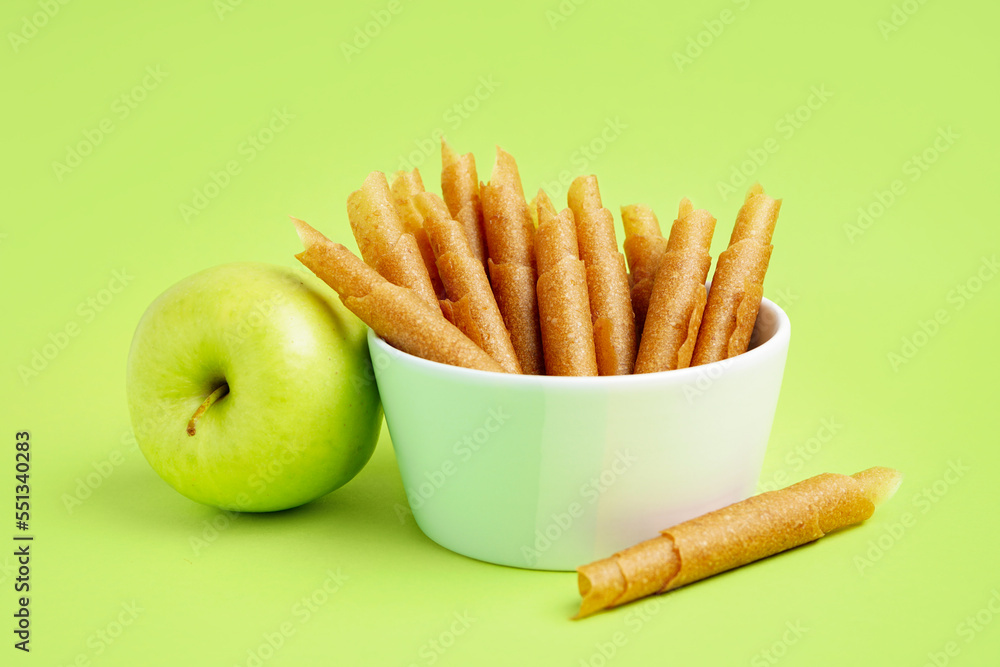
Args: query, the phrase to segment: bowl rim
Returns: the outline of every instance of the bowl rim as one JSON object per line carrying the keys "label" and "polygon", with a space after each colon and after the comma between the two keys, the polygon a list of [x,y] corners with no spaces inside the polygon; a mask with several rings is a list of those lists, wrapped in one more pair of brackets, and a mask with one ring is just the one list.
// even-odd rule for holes
{"label": "bowl rim", "polygon": [[[765,341],[737,356],[703,365],[658,372],[611,376],[561,376],[514,374],[466,368],[422,358],[399,350],[388,343],[368,327],[367,336],[370,350],[384,352],[393,360],[401,360],[426,373],[451,376],[457,381],[467,384],[480,384],[487,383],[494,386],[513,387],[523,386],[540,387],[548,385],[559,386],[563,389],[579,388],[583,390],[616,386],[640,386],[645,383],[660,383],[667,380],[681,384],[720,372],[732,367],[745,367],[759,362],[787,347],[790,339],[791,324],[787,315],[781,307],[765,297],[761,299],[760,311],[767,311],[773,314],[777,322],[774,333]],[[376,374],[381,371],[373,358]]]}

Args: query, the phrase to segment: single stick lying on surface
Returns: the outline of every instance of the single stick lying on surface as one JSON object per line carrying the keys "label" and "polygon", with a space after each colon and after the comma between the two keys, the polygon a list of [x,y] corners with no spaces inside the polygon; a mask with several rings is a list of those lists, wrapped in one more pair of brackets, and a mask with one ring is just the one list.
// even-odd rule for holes
{"label": "single stick lying on surface", "polygon": [[689,367],[706,303],[705,281],[712,261],[709,252],[716,220],[704,209],[694,210],[690,201],[685,198],[680,201],[678,217],[673,224],[666,250],[661,259],[655,279],[635,367],[635,373],[657,372]]}
{"label": "single stick lying on surface", "polygon": [[488,270],[487,262],[488,256],[484,228],[484,222],[479,183],[473,153],[458,155],[442,137],[442,164],[441,183],[443,198],[453,219],[461,223],[473,255],[483,263],[484,271]]}
{"label": "single stick lying on surface", "polygon": [[449,320],[496,361],[508,373],[521,373],[521,368],[482,265],[472,252],[460,223],[453,220],[441,198],[432,193],[421,193],[414,198],[415,204],[423,218],[423,226],[427,231],[448,300],[441,301],[442,310]]}
{"label": "single stick lying on surface", "polygon": [[536,262],[538,273],[537,290],[539,314],[546,371],[547,375],[578,376],[594,376],[598,374],[585,264],[579,259],[577,238],[572,212],[567,208],[557,214],[548,196],[540,189],[535,201],[539,224],[535,239]]}
{"label": "single stick lying on surface", "polygon": [[480,370],[503,372],[502,367],[444,317],[436,301],[431,306],[412,290],[391,283],[340,244],[333,242],[303,221],[292,218],[305,250],[295,257],[337,292],[345,306],[388,343],[401,351],[433,361]]}
{"label": "single stick lying on surface", "polygon": [[534,229],[530,213],[524,197],[520,178],[514,158],[497,146],[497,156],[490,182],[480,187],[482,200],[490,279],[497,302],[524,373],[537,375],[544,374],[544,362],[538,318],[534,248]]}
{"label": "single stick lying on surface", "polygon": [[430,305],[438,307],[438,299],[416,240],[404,227],[392,199],[388,184],[383,172],[371,172],[360,189],[351,193],[347,203],[348,215],[353,232],[364,261],[392,284],[408,288]]}
{"label": "single stick lying on surface", "polygon": [[572,182],[568,192],[568,202],[575,218],[580,254],[586,266],[588,286],[595,338],[595,345],[599,374],[604,375],[623,375],[632,373],[637,350],[635,323],[625,259],[618,250],[612,214],[602,205],[596,176],[580,176]]}
{"label": "single stick lying on surface", "polygon": [[438,274],[433,251],[426,231],[423,227],[423,219],[416,207],[412,198],[425,191],[419,170],[415,168],[409,172],[401,170],[396,173],[390,188],[392,199],[398,215],[403,225],[403,229],[414,237],[432,285],[438,298],[443,298],[445,294],[443,286]]}
{"label": "single stick lying on surface", "polygon": [[667,249],[667,239],[663,237],[659,223],[653,211],[647,206],[639,204],[621,206],[621,215],[625,233],[623,248],[629,268],[632,287],[631,292],[637,339],[641,339],[655,277],[663,256]]}
{"label": "single stick lying on surface", "polygon": [[763,284],[773,246],[771,240],[782,202],[765,195],[761,184],[755,184],[749,190],[738,214],[727,250],[720,253],[691,364],[695,366],[736,356],[747,350],[763,294]]}
{"label": "single stick lying on surface", "polygon": [[660,536],[619,552],[610,557],[578,568],[578,587],[583,600],[576,619],[650,595],[668,591],[818,539],[835,530],[862,522],[872,515],[876,506],[893,495],[902,482],[902,472],[876,466],[851,476],[825,473],[777,491],[766,492],[662,531]]}

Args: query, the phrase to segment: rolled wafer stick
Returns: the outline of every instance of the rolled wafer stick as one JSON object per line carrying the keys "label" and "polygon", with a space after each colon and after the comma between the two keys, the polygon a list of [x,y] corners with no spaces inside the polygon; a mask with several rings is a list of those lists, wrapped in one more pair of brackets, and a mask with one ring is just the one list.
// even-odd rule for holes
{"label": "rolled wafer stick", "polygon": [[415,239],[433,288],[438,298],[444,298],[445,294],[443,286],[439,277],[434,255],[427,233],[423,227],[423,219],[412,200],[415,196],[425,191],[419,170],[415,168],[409,172],[401,170],[396,173],[390,188],[392,199],[405,231],[411,234]]}
{"label": "rolled wafer stick", "polygon": [[499,308],[511,337],[522,371],[526,374],[544,374],[544,364],[537,306],[534,246],[534,228],[524,195],[517,166],[512,156],[497,147],[497,156],[490,182],[480,187],[482,200],[490,279]]}
{"label": "rolled wafer stick", "polygon": [[546,371],[547,375],[576,376],[594,376],[598,374],[585,264],[579,259],[577,238],[572,213],[568,208],[557,214],[545,192],[540,189],[534,201],[539,223],[535,239],[536,262],[538,273],[537,289],[539,314]]}
{"label": "rolled wafer stick", "polygon": [[453,323],[474,342],[491,356],[507,373],[520,373],[521,369],[508,332],[504,323],[482,265],[472,252],[461,224],[453,220],[441,198],[431,193],[421,193],[413,199],[424,221],[423,225],[428,234],[448,299],[443,309]]}
{"label": "rolled wafer stick", "polygon": [[364,261],[391,283],[408,288],[430,305],[439,308],[437,294],[432,284],[416,239],[405,230],[395,206],[384,173],[375,171],[369,174],[361,189],[351,193],[347,203],[348,215],[352,229]]}
{"label": "rolled wafer stick", "polygon": [[484,271],[488,270],[487,262],[488,256],[484,229],[483,214],[479,184],[473,153],[458,155],[442,137],[442,164],[441,183],[443,198],[453,219],[461,223],[473,255],[483,263]]}
{"label": "rolled wafer stick", "polygon": [[771,239],[782,202],[765,195],[761,184],[755,184],[749,190],[737,217],[727,250],[720,253],[691,364],[695,366],[736,356],[747,350],[763,294],[763,283],[772,250]]}
{"label": "rolled wafer stick", "polygon": [[876,505],[891,497],[902,482],[902,472],[877,466],[851,476],[825,473],[777,491],[766,492],[662,531],[660,536],[626,549],[608,558],[578,568],[578,587],[583,600],[576,618],[582,618],[601,610],[618,606],[645,596],[668,591],[818,539],[835,530],[862,522],[872,515]]}
{"label": "rolled wafer stick", "polygon": [[706,303],[705,281],[712,261],[709,253],[716,220],[704,209],[694,210],[690,201],[685,198],[680,201],[678,217],[672,226],[666,250],[662,256],[650,298],[649,307],[636,361],[635,373],[657,372],[689,367]]}
{"label": "rolled wafer stick", "polygon": [[637,340],[641,339],[655,277],[667,247],[667,239],[662,236],[659,223],[653,211],[647,206],[639,204],[621,206],[621,215],[625,233],[623,248],[629,269],[632,302],[634,314]]}
{"label": "rolled wafer stick", "polygon": [[595,337],[596,356],[600,375],[619,375],[632,373],[637,351],[635,321],[625,260],[617,245],[612,214],[602,206],[596,176],[581,176],[574,180],[569,189],[568,200],[575,219],[580,255],[586,266],[589,293]]}
{"label": "rolled wafer stick", "polygon": [[485,371],[504,372],[498,363],[443,317],[438,304],[430,305],[412,290],[391,283],[342,245],[333,242],[303,221],[292,218],[305,249],[295,257],[337,292],[342,302],[377,334],[394,347],[404,352],[433,361]]}

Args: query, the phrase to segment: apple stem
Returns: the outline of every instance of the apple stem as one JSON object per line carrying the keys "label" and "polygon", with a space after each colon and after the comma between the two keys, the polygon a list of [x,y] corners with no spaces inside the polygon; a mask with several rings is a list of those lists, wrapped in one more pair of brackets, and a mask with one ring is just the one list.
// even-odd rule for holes
{"label": "apple stem", "polygon": [[227,394],[229,390],[229,385],[225,382],[215,389],[196,410],[192,416],[187,426],[186,431],[189,436],[194,436],[196,433],[196,422],[215,402]]}

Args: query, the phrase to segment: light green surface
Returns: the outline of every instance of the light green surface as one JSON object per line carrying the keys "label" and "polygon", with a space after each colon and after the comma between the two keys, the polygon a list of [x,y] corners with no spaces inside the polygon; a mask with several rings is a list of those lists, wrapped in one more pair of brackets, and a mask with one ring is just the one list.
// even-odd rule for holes
{"label": "light green surface", "polygon": [[[350,62],[340,47],[389,3],[240,3],[220,16],[212,0],[151,3],[9,1],[2,6],[3,175],[0,181],[0,265],[3,271],[2,466],[3,543],[10,545],[14,432],[30,428],[33,442],[33,652],[27,657],[11,648],[12,555],[0,556],[1,664],[246,665],[268,634],[281,646],[264,665],[349,664],[773,664],[762,652],[775,648],[782,665],[924,664],[931,653],[953,665],[988,665],[1000,651],[1000,618],[988,610],[968,624],[999,592],[995,429],[999,279],[977,283],[977,271],[1000,247],[996,219],[997,7],[988,3],[896,3],[916,11],[892,33],[879,32],[894,11],[892,2],[811,3],[765,2],[672,3],[652,14],[648,3],[564,2],[566,21],[549,23],[560,3],[436,4],[403,0],[399,13]],[[720,218],[714,251],[723,248],[739,202],[717,188],[751,152],[772,151],[752,176],[785,200],[765,292],[788,309],[795,333],[762,481],[889,464],[908,474],[901,493],[864,526],[674,594],[579,623],[568,621],[577,600],[574,575],[520,571],[482,564],[437,548],[398,509],[405,501],[387,436],[357,480],[312,506],[280,515],[228,517],[190,502],[162,483],[130,443],[123,370],[132,330],[149,301],[180,278],[214,264],[246,259],[292,265],[298,242],[285,216],[295,214],[350,245],[344,200],[371,169],[393,170],[442,129],[459,150],[474,150],[485,178],[496,142],[517,156],[526,188],[584,172],[597,172],[609,208],[642,199],[668,222],[681,195]],[[692,63],[678,68],[673,57],[727,8],[731,20]],[[101,127],[112,131],[61,180],[52,163]],[[896,200],[852,242],[846,229],[898,179]],[[949,128],[959,137],[923,172],[910,161]],[[22,31],[43,4],[59,10],[15,50],[8,34]],[[51,340],[66,342],[25,382],[19,373]],[[786,120],[819,89],[831,95],[797,127]],[[915,336],[924,345],[895,370],[888,357]],[[193,201],[228,165],[234,173],[210,201]],[[434,185],[439,162],[434,148],[423,164],[425,181]],[[918,331],[937,314],[948,320],[927,340]],[[272,124],[271,143],[255,148],[246,141]],[[181,205],[208,204],[186,223]],[[64,498],[74,493],[89,496],[68,512]]]}

